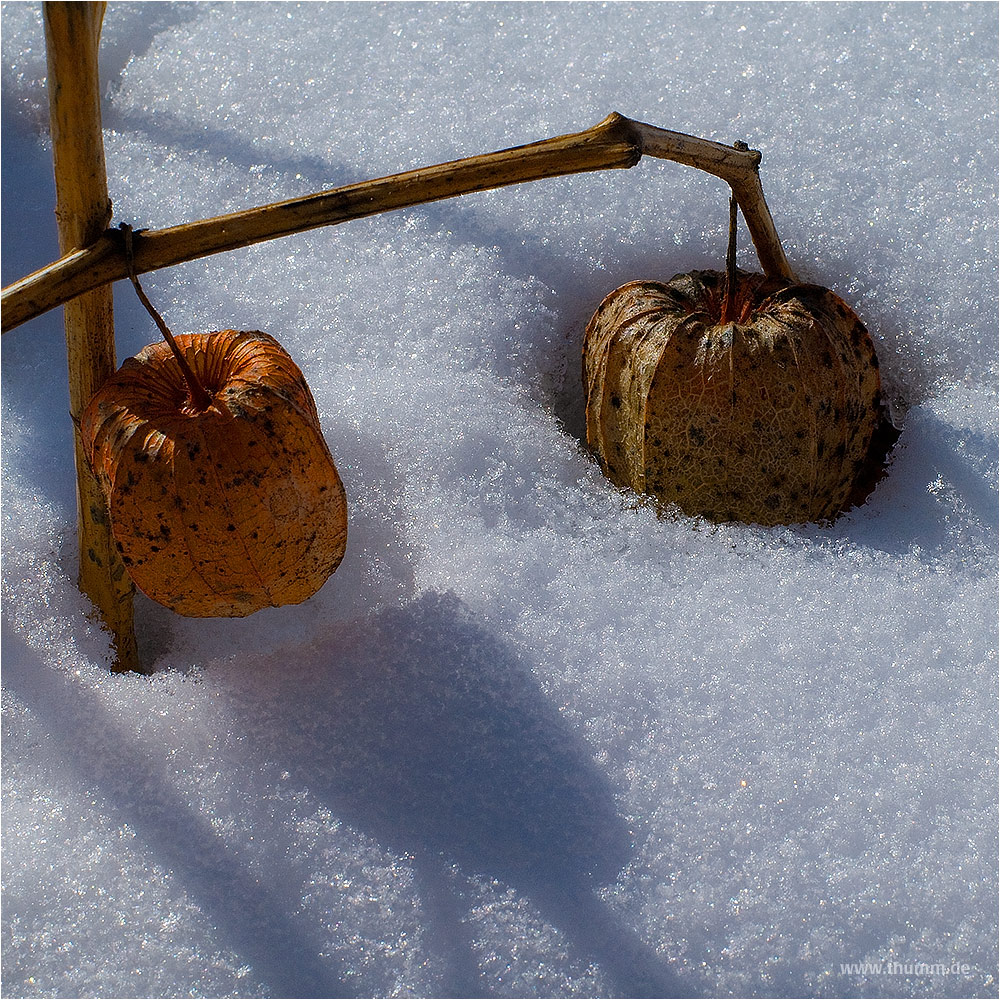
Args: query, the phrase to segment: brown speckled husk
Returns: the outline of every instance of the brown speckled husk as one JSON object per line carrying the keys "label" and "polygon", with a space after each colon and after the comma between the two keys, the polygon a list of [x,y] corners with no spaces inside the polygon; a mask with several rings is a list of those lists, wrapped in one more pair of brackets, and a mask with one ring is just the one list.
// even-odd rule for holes
{"label": "brown speckled husk", "polygon": [[588,441],[612,481],[677,505],[683,512],[717,521],[735,520],[770,525],[830,519],[844,508],[864,461],[879,417],[880,382],[877,358],[869,335],[855,313],[830,289],[736,272],[735,320],[720,323],[726,275],[711,270],[676,275],[670,282],[638,281],[625,284],[604,299],[586,329],[583,356]]}

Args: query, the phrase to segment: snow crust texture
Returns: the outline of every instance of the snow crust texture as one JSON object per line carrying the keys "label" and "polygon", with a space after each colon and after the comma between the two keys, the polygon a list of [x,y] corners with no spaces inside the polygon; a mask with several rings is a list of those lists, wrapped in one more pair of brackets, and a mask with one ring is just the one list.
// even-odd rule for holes
{"label": "snow crust texture", "polygon": [[[481,194],[304,234],[148,275],[143,284],[176,333],[258,328],[276,337],[305,372],[349,500],[348,553],[336,574],[311,601],[238,620],[184,620],[139,596],[135,614],[149,678],[108,674],[109,643],[77,590],[74,491],[59,311],[3,337],[3,990],[7,996],[841,996],[997,996],[997,7],[992,4],[110,4],[104,25],[105,137],[116,223],[160,227],[589,127],[613,110],[657,125],[763,150],[763,186],[794,269],[848,300],[872,332],[900,438],[871,498],[832,524],[767,529],[667,515],[607,482],[585,450],[580,351],[586,321],[606,293],[626,281],[724,265],[728,192],[715,179],[660,161]],[[2,5],[4,285],[57,256],[44,92],[45,62],[40,4]],[[157,338],[130,289],[115,289],[120,358]],[[756,264],[743,230],[739,266]]]}

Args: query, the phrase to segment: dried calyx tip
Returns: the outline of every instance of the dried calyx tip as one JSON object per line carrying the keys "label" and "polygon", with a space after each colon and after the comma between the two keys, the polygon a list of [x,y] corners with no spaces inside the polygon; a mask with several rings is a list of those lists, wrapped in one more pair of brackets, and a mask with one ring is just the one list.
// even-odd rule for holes
{"label": "dried calyx tip", "polygon": [[212,405],[212,398],[198,379],[162,317],[149,300],[142,289],[137,277],[134,264],[132,227],[123,222],[119,227],[124,236],[125,252],[129,278],[142,304],[153,319],[176,359],[189,390],[192,406],[200,412],[207,409]]}

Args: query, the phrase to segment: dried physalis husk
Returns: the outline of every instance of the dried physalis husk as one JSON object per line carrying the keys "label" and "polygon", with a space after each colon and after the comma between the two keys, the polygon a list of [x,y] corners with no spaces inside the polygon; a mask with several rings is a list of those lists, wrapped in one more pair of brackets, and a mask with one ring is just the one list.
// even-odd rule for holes
{"label": "dried physalis husk", "polygon": [[865,461],[880,414],[880,379],[876,354],[867,331],[853,311],[832,290],[737,271],[725,322],[723,318],[726,275],[713,270],[677,275],[668,282],[635,281],[607,295],[586,329],[583,357],[588,441],[612,481],[714,521],[743,521],[770,525],[831,519],[845,508]]}
{"label": "dried physalis husk", "polygon": [[323,437],[314,400],[300,370],[276,340],[264,333],[231,331],[175,337],[178,346],[210,399],[206,407],[198,408],[168,343],[153,344],[123,364],[90,401],[80,426],[92,468],[107,497],[114,538],[128,572],[141,592],[180,614],[194,617],[245,616],[267,607],[299,603],[314,594],[339,565],[346,548],[347,516],[344,489]]}

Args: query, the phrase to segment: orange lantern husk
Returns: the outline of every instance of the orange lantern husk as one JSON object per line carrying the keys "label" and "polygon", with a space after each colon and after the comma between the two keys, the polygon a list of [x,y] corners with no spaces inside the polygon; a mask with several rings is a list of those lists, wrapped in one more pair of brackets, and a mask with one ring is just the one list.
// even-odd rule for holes
{"label": "orange lantern husk", "polygon": [[322,434],[315,402],[299,368],[273,337],[259,331],[230,331],[176,336],[176,344],[210,399],[206,408],[197,408],[179,363],[167,343],[155,343],[126,361],[89,402],[80,425],[91,466],[107,498],[115,543],[136,586],[150,598],[182,615],[194,617],[242,617],[267,607],[300,603],[314,594],[337,568],[346,550],[347,512],[344,488]]}

